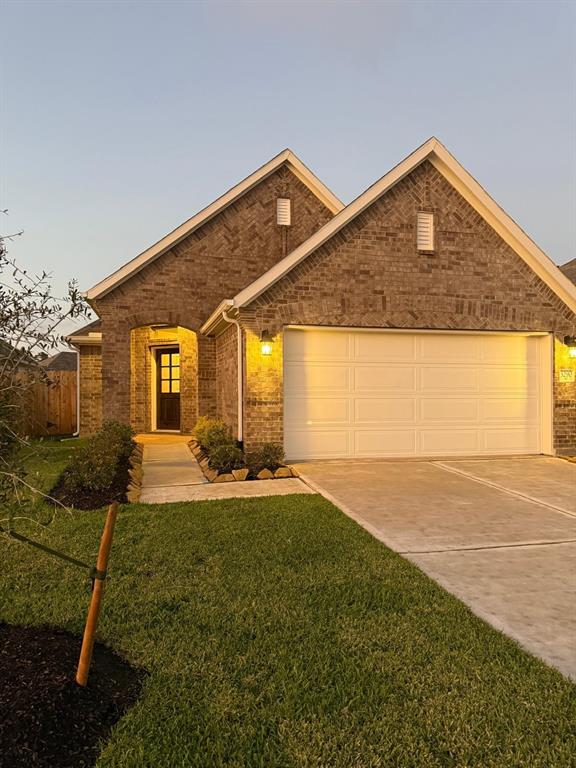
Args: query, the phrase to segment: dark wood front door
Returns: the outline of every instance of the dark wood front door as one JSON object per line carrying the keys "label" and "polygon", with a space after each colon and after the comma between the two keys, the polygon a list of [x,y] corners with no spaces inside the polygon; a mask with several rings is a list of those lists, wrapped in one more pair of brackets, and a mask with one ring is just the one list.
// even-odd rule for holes
{"label": "dark wood front door", "polygon": [[180,356],[178,347],[167,347],[156,350],[157,372],[157,429],[180,430]]}

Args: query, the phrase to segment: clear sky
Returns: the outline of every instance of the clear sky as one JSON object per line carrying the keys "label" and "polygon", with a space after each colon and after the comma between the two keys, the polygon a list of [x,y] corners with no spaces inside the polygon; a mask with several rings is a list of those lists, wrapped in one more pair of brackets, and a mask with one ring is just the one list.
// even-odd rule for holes
{"label": "clear sky", "polygon": [[346,203],[429,137],[435,134],[556,263],[576,257],[576,2],[287,2],[98,1],[1,0],[0,206],[11,213],[0,222],[4,232],[23,228],[26,234],[11,246],[11,253],[30,268],[52,270],[58,289],[74,276],[85,290],[202,208],[285,147],[290,147]]}

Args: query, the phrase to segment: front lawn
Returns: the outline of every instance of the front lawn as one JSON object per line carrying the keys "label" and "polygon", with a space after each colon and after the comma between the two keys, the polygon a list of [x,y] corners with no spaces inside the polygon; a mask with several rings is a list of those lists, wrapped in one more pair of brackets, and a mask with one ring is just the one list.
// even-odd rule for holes
{"label": "front lawn", "polygon": [[[119,515],[99,636],[133,663],[149,670],[140,702],[119,722],[102,751],[98,766],[125,768],[311,767],[412,767],[570,766],[576,753],[576,701],[574,685],[482,622],[409,563],[395,555],[319,496],[291,496],[167,505],[124,507]],[[3,564],[0,585],[0,620],[25,624],[53,623],[80,634],[89,597],[88,585],[80,571],[14,543],[0,542]],[[102,511],[59,515],[45,540],[83,558],[94,558],[104,518]]]}

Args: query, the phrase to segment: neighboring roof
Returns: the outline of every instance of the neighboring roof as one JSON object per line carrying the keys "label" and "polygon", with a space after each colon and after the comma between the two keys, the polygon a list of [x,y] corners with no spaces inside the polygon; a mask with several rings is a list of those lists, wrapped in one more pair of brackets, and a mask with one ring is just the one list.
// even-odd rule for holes
{"label": "neighboring roof", "polygon": [[559,268],[563,274],[567,276],[572,282],[576,284],[576,257],[570,261],[560,266]]}
{"label": "neighboring roof", "polygon": [[156,243],[87,291],[85,295],[88,300],[100,298],[124,282],[220,212],[285,164],[324,204],[334,215],[343,209],[344,205],[299,159],[291,150],[286,149],[257,170],[216,200]]}
{"label": "neighboring roof", "polygon": [[75,371],[77,368],[77,352],[61,351],[52,356],[42,360],[40,364],[44,369],[54,371]]}
{"label": "neighboring roof", "polygon": [[[549,258],[490,196],[436,138],[432,137],[418,148],[283,259],[237,294],[233,299],[226,300],[228,309],[245,307],[273,285],[349,223],[424,161],[429,161],[480,214],[502,238],[562,300],[572,311],[576,312],[576,288]],[[200,330],[204,333],[213,333],[219,324],[217,308]]]}
{"label": "neighboring roof", "polygon": [[96,319],[87,325],[76,330],[66,337],[66,341],[70,344],[77,346],[81,344],[83,345],[92,344],[100,345],[102,337],[101,329],[102,323],[100,319]]}

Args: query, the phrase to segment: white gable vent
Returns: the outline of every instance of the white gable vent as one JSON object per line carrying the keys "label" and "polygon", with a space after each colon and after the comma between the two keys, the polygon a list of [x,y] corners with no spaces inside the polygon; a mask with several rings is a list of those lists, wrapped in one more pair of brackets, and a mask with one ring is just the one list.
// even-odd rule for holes
{"label": "white gable vent", "polygon": [[286,198],[277,198],[277,224],[283,226],[289,226],[291,223],[291,200]]}
{"label": "white gable vent", "polygon": [[417,216],[417,249],[420,251],[434,251],[434,217],[433,213],[423,212],[419,212]]}

